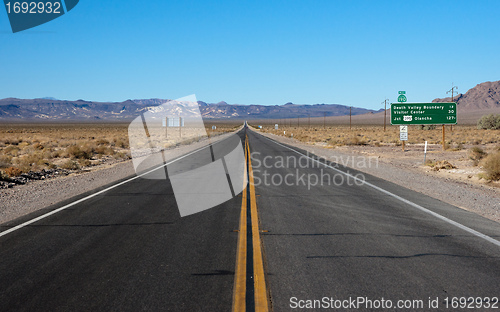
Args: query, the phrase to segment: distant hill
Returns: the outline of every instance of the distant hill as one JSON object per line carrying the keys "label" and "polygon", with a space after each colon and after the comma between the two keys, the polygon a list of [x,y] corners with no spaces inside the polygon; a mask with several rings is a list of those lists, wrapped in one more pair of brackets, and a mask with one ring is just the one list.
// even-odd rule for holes
{"label": "distant hill", "polygon": [[[349,114],[349,106],[334,104],[328,104],[300,105],[288,103],[284,105],[242,105],[228,104],[224,102],[220,102],[216,104],[200,104],[202,116],[206,118],[227,118],[250,119],[267,119],[308,117],[340,116]],[[352,114],[355,115],[378,112],[374,110],[352,107]]]}
{"label": "distant hill", "polygon": [[130,100],[122,102],[94,102],[81,100],[73,101],[45,99],[26,99],[9,98],[0,100],[0,120],[48,120],[108,120],[131,119],[147,109],[149,105],[145,104],[139,104]]}
{"label": "distant hill", "polygon": [[[486,82],[479,84],[473,88],[469,90],[464,94],[460,94],[454,97],[454,101],[457,102],[457,111],[474,111],[500,109],[500,81],[496,81],[494,82]],[[451,102],[451,97],[446,98],[439,98],[432,101],[438,103],[441,102]]]}
{"label": "distant hill", "polygon": [[144,106],[157,106],[162,104],[169,100],[167,99],[163,99],[154,98],[150,99],[139,99],[131,100],[135,103]]}
{"label": "distant hill", "polygon": [[[8,98],[0,100],[0,120],[44,120],[48,121],[55,120],[108,120],[113,121],[130,120],[152,107],[160,105],[168,100],[162,99],[143,99],[129,100],[122,102],[96,102],[81,100],[74,101],[62,100],[56,100],[51,98],[27,99]],[[267,106],[263,105],[239,105],[229,104],[223,101],[213,104],[198,101],[200,112],[204,118],[217,119],[254,119],[312,117],[349,115],[349,107],[337,104],[328,104],[300,105],[289,103],[282,105]],[[372,110],[352,107],[352,114],[356,115],[377,112]]]}

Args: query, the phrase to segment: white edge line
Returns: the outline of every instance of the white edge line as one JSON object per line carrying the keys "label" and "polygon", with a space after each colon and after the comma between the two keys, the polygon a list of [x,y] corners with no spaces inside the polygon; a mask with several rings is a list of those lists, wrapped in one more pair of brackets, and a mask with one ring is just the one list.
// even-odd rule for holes
{"label": "white edge line", "polygon": [[[105,189],[92,194],[73,202],[62,207],[58,208],[40,216],[35,218],[13,227],[0,233],[0,237],[1,237],[15,231],[45,218],[80,203],[110,190],[134,180],[164,167],[175,162],[202,150],[210,146],[210,144],[207,145],[182,156],[151,170],[119,183],[111,186]],[[213,144],[218,143],[223,140],[219,140],[219,141],[212,143]],[[239,129],[233,133],[235,133],[241,129]]]}
{"label": "white edge line", "polygon": [[500,241],[493,238],[477,231],[462,224],[452,220],[428,209],[410,201],[388,191],[375,185],[358,178],[350,174],[331,166],[321,162],[317,160],[294,149],[280,143],[263,135],[262,136],[268,140],[276,144],[286,148],[298,154],[308,158],[320,164],[325,166],[365,184],[379,191],[403,202],[426,213],[431,215],[439,219],[457,227],[472,234],[489,242],[495,245],[500,247]]}

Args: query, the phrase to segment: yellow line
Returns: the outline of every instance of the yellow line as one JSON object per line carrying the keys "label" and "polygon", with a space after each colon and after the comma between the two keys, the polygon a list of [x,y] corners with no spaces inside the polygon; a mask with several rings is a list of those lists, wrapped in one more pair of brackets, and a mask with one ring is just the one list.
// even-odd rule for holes
{"label": "yellow line", "polygon": [[[250,152],[248,138],[246,136],[245,145],[245,157],[249,172],[248,178],[249,180],[250,206],[251,212],[253,260],[254,284],[254,299],[256,312],[266,312],[269,310],[264,271],[262,252],[256,201],[253,172],[250,157]],[[246,309],[246,270],[247,264],[246,260],[247,254],[247,188],[242,193],[242,202],[238,240],[236,266],[235,281],[232,310],[234,312],[244,312]],[[245,178],[247,174],[245,169]]]}
{"label": "yellow line", "polygon": [[[247,153],[249,160],[249,176],[251,211],[252,237],[253,243],[253,260],[254,282],[254,290],[255,312],[268,312],[268,304],[264,270],[260,235],[259,228],[259,222],[257,210],[254,181],[253,173],[250,156],[249,144],[247,144]],[[248,142],[248,136],[246,141]]]}
{"label": "yellow line", "polygon": [[[233,301],[232,312],[244,312],[246,305],[246,270],[247,262],[246,264],[247,252],[247,192],[245,187],[242,193],[242,200],[240,222],[237,250],[236,270],[235,277],[235,283],[233,295]],[[245,158],[247,159],[248,155],[247,154],[247,141],[245,141]],[[245,178],[247,173],[245,169]]]}

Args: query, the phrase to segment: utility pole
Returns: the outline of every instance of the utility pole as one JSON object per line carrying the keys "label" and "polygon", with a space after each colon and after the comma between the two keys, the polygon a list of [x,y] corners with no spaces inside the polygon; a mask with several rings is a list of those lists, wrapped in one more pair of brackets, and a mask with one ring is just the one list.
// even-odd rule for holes
{"label": "utility pole", "polygon": [[310,114],[308,114],[308,128],[310,128]]}
{"label": "utility pole", "polygon": [[452,82],[452,87],[451,89],[447,91],[447,94],[451,92],[451,99],[453,103],[454,100],[454,90],[457,90],[458,88],[458,87],[453,85],[453,84]]}
{"label": "utility pole", "polygon": [[[447,91],[447,94],[451,92],[451,101],[454,102],[454,90],[457,90],[458,88],[458,87],[453,85],[453,81],[452,83],[452,87],[451,89]],[[450,129],[452,132],[453,127],[452,129],[452,125],[450,125]]]}
{"label": "utility pole", "polygon": [[384,103],[384,133],[386,130],[386,123],[387,107],[386,109],[388,99],[386,98],[383,103]]}
{"label": "utility pole", "polygon": [[323,128],[326,128],[326,112],[324,112],[324,119]]}
{"label": "utility pole", "polygon": [[350,119],[350,131],[352,127],[352,107],[350,107],[350,115],[349,113]]}

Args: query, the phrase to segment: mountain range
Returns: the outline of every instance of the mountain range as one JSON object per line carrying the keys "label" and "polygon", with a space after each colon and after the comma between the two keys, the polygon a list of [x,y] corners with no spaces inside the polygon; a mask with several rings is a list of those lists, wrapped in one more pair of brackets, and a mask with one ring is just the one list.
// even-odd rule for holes
{"label": "mountain range", "polygon": [[[29,99],[8,98],[0,100],[0,120],[33,120],[46,121],[55,120],[62,121],[81,120],[96,121],[100,120],[121,121],[131,120],[141,114],[167,101],[163,99],[145,99],[129,100],[122,102],[95,102],[82,100],[72,101],[49,98]],[[223,102],[210,104],[198,100],[199,107],[203,118],[212,119],[256,119],[275,118],[339,116],[349,114],[349,106],[334,104],[299,105],[290,103],[270,106],[260,105],[234,105]],[[353,107],[351,110],[353,115],[372,113],[378,111]]]}
{"label": "mountain range", "polygon": [[[71,101],[67,100],[59,100],[49,97],[34,99],[28,99],[8,98],[0,100],[0,120],[53,121],[128,121],[153,108],[166,102],[168,100],[159,98],[128,100],[121,102],[97,102],[82,100]],[[336,104],[314,104],[310,105],[287,103],[283,105],[247,105],[229,104],[225,102],[209,103],[198,101],[201,114],[204,119],[265,119],[344,116],[351,110],[352,115],[373,114],[384,110],[373,110]],[[482,83],[469,90],[464,94],[458,94],[452,99],[457,103],[458,111],[478,113],[495,110],[500,110],[500,81]],[[450,102],[452,98],[436,98],[431,102]]]}
{"label": "mountain range", "polygon": [[[454,96],[453,101],[457,103],[457,111],[467,111],[490,110],[500,108],[500,81],[496,81],[494,82],[485,82],[477,85],[473,88],[469,89],[465,94],[458,94]],[[452,102],[451,96],[446,98],[440,98],[433,100],[434,103],[445,102]]]}

